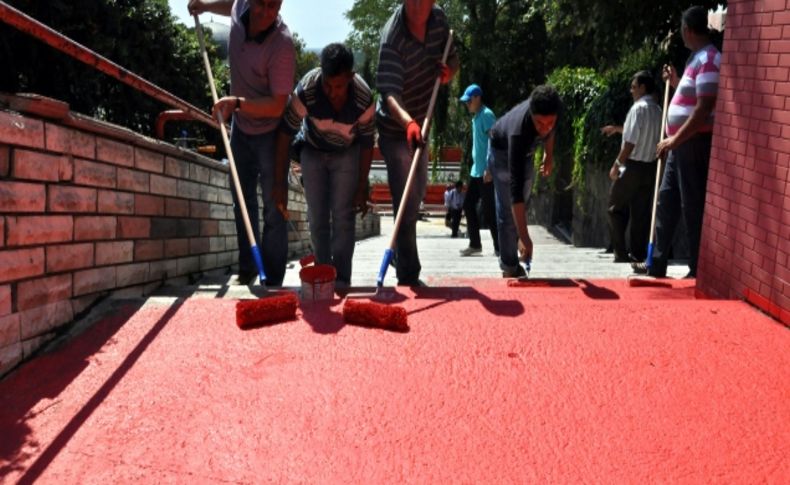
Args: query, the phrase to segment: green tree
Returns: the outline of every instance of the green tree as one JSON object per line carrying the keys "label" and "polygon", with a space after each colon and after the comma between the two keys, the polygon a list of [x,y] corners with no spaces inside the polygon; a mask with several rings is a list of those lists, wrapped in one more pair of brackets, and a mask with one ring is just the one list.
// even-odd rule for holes
{"label": "green tree", "polygon": [[[190,103],[207,111],[211,108],[210,92],[194,30],[176,22],[166,0],[55,0],[44,2],[11,0],[7,2],[35,19]],[[0,23],[0,61],[5,68],[0,71],[0,90],[14,92],[29,91],[67,101],[72,110],[125,126],[144,134],[152,134],[158,114],[169,107],[7,25]],[[227,89],[227,67],[217,58],[215,46],[209,42],[209,57],[214,60],[213,69],[220,93]],[[192,133],[216,142],[215,130],[196,122]],[[168,138],[174,136],[175,127],[168,127]]]}

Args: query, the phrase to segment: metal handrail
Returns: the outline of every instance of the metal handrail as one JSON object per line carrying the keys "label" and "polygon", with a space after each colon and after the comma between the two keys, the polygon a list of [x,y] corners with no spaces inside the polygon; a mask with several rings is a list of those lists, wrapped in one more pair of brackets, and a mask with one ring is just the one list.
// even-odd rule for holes
{"label": "metal handrail", "polygon": [[0,20],[11,26],[40,40],[52,47],[138,90],[169,106],[182,110],[194,119],[210,125],[216,129],[218,125],[215,119],[205,112],[152,83],[67,37],[0,0]]}

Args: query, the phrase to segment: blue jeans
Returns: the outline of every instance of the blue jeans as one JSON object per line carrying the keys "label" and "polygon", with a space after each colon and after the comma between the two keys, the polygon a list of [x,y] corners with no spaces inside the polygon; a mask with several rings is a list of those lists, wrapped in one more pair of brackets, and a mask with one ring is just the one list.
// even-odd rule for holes
{"label": "blue jeans", "polygon": [[[416,227],[419,215],[420,204],[425,195],[427,183],[428,151],[426,146],[422,151],[411,190],[405,203],[404,212],[399,230],[397,235],[395,256],[396,260],[396,274],[400,284],[416,284],[419,278],[421,269],[416,238]],[[387,168],[388,180],[393,199],[395,215],[402,202],[403,195],[411,164],[413,155],[404,136],[396,137],[380,135],[379,144]]]}
{"label": "blue jeans", "polygon": [[[276,131],[258,135],[247,135],[233,124],[231,131],[231,146],[242,190],[254,235],[259,235],[259,203],[257,193],[258,182],[260,181],[263,203],[263,219],[264,227],[259,247],[267,279],[266,284],[273,286],[280,286],[284,278],[287,260],[288,246],[286,221],[276,207],[272,195],[275,159],[274,154]],[[242,218],[235,190],[231,190],[233,198],[235,219],[239,252],[239,273],[257,273],[257,269],[250,250],[250,245]]]}
{"label": "blue jeans", "polygon": [[354,145],[345,150],[337,152],[321,152],[306,144],[301,153],[301,165],[312,242],[318,264],[332,264],[337,272],[337,282],[350,286],[355,240],[355,216],[353,210],[354,196],[358,188],[360,146]]}
{"label": "blue jeans", "polygon": [[[512,212],[511,189],[511,180],[510,171],[507,159],[507,150],[499,150],[492,148],[489,143],[488,162],[488,170],[492,174],[494,186],[499,249],[500,251],[499,262],[500,268],[504,271],[513,273],[518,270],[519,263],[518,256],[518,236]],[[534,168],[531,162],[533,153],[529,153],[526,160],[531,161],[526,168],[526,175],[523,188],[525,213],[527,212],[534,178]]]}

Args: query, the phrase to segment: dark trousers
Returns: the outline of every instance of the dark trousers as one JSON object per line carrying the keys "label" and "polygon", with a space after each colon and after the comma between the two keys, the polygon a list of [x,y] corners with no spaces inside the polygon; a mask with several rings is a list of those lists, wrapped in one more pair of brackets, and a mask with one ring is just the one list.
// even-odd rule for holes
{"label": "dark trousers", "polygon": [[469,247],[474,248],[481,249],[480,228],[480,223],[477,212],[477,203],[482,200],[483,216],[488,224],[492,236],[495,251],[499,250],[496,220],[494,190],[493,182],[485,183],[482,177],[470,177],[467,192],[465,197],[463,210],[466,217],[469,236]]}
{"label": "dark trousers", "polygon": [[656,244],[654,250],[651,274],[665,275],[669,251],[678,222],[682,216],[686,225],[690,258],[689,262],[690,274],[696,275],[705,199],[711,144],[711,134],[698,134],[669,153],[659,193],[656,228]]}
{"label": "dark trousers", "polygon": [[451,229],[453,238],[458,237],[459,228],[462,215],[462,209],[449,209]]}
{"label": "dark trousers", "polygon": [[625,164],[625,169],[617,180],[612,183],[609,196],[608,211],[610,235],[615,257],[622,260],[626,260],[628,256],[626,241],[626,229],[628,225],[630,216],[630,251],[633,257],[641,261],[646,259],[650,227],[652,200],[655,184],[657,163],[628,160]]}

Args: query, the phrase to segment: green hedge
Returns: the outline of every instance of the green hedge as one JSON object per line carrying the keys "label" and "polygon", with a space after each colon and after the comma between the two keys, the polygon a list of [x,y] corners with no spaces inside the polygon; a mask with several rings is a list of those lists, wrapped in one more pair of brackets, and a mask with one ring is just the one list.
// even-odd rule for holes
{"label": "green hedge", "polygon": [[[556,87],[563,101],[565,108],[558,130],[555,152],[555,173],[562,174],[570,163],[571,180],[577,203],[582,200],[585,192],[585,175],[588,167],[607,168],[619,151],[622,138],[618,136],[607,137],[600,132],[601,127],[609,124],[622,125],[633,101],[629,92],[632,75],[641,70],[650,70],[656,77],[657,85],[661,86],[660,69],[665,59],[656,46],[646,45],[641,49],[625,56],[617,67],[599,76],[593,69],[564,67],[556,70],[549,76],[548,83]],[[659,92],[655,95],[660,100],[663,93]]]}

